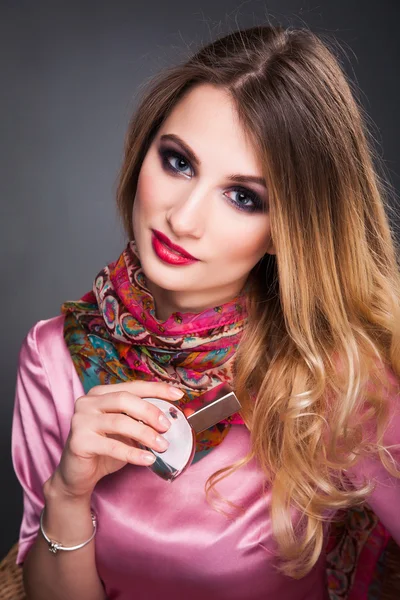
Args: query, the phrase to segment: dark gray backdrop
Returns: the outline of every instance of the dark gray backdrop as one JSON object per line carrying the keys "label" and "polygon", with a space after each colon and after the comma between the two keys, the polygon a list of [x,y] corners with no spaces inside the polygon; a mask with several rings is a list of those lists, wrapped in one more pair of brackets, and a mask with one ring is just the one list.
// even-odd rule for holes
{"label": "dark gray backdrop", "polygon": [[124,239],[116,214],[114,201],[117,173],[120,163],[125,131],[139,85],[162,67],[185,56],[199,44],[239,26],[250,26],[263,21],[266,14],[286,24],[306,24],[314,30],[332,34],[347,47],[349,72],[363,90],[363,102],[377,127],[375,133],[395,188],[399,189],[399,60],[399,0],[314,0],[249,1],[240,3],[236,0],[164,1],[35,1],[1,0],[0,5],[0,124],[0,199],[1,281],[2,285],[1,344],[2,376],[0,457],[1,488],[0,559],[17,539],[22,510],[22,494],[12,469],[10,454],[10,432],[18,352],[22,339],[35,321],[58,315],[61,303],[67,299],[75,299],[90,289],[94,275],[121,252]]}

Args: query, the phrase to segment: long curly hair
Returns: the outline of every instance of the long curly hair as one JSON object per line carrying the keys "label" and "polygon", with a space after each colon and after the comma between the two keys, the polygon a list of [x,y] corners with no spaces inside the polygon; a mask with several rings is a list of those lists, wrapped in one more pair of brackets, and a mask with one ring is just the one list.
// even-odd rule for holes
{"label": "long curly hair", "polygon": [[[389,183],[379,172],[382,163],[373,145],[365,112],[335,50],[335,41],[304,28],[286,28],[269,24],[235,31],[201,48],[184,63],[165,68],[148,83],[130,123],[117,192],[117,201],[127,234],[132,240],[132,209],[141,163],[157,130],[180,99],[194,86],[208,82],[231,93],[240,121],[259,154],[268,188],[271,232],[276,254],[265,257],[250,271],[249,320],[235,359],[235,389],[243,407],[241,413],[251,437],[251,452],[240,461],[213,474],[206,483],[207,497],[217,482],[255,457],[263,471],[271,494],[271,521],[281,560],[277,570],[296,579],[306,575],[318,559],[324,544],[324,522],[337,510],[363,503],[373,488],[371,481],[356,487],[346,478],[346,471],[365,455],[377,455],[389,473],[400,478],[393,456],[383,442],[390,413],[389,397],[398,394],[400,371],[400,280],[396,240],[389,221]],[[300,510],[302,527],[294,527],[291,510],[293,506]]]}

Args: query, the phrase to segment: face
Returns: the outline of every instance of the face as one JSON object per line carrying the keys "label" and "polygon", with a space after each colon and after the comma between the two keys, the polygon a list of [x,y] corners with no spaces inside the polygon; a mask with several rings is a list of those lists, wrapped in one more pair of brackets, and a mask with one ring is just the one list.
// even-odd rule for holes
{"label": "face", "polygon": [[141,166],[133,209],[133,231],[149,290],[153,293],[159,318],[166,318],[176,310],[183,312],[196,312],[232,299],[240,292],[250,271],[266,252],[274,253],[270,232],[267,188],[260,182],[248,178],[262,178],[262,169],[255,151],[240,125],[231,99],[227,92],[208,84],[203,84],[191,89],[174,108],[157,133]]}

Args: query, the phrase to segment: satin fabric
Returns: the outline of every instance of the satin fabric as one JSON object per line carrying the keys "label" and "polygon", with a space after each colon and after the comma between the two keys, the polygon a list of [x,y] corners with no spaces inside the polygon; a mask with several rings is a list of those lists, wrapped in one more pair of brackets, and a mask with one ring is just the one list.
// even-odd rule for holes
{"label": "satin fabric", "polygon": [[[234,298],[217,306],[207,308],[197,313],[175,311],[164,321],[157,318],[154,298],[147,285],[135,241],[131,239],[117,260],[104,267],[95,278],[92,292],[87,293],[81,300],[65,302],[60,309],[66,314],[64,325],[64,338],[86,394],[95,385],[113,384],[137,379],[151,381],[163,381],[177,386],[185,394],[176,404],[181,408],[190,407],[197,411],[203,393],[223,383],[232,384],[235,354],[247,321],[247,297],[244,291]],[[201,459],[223,440],[228,433],[231,423],[244,424],[241,414],[237,412],[196,435],[195,462]]]}
{"label": "satin fabric", "polygon": [[[202,460],[193,465],[172,484],[162,480],[145,467],[129,465],[99,482],[92,495],[92,505],[98,517],[98,532],[95,539],[97,569],[109,599],[130,600],[188,599],[201,600],[208,597],[220,600],[265,600],[272,597],[281,600],[328,600],[324,552],[309,574],[301,580],[290,579],[276,572],[269,509],[270,493],[262,494],[263,477],[254,460],[217,485],[218,492],[231,501],[245,506],[245,512],[230,520],[210,506],[205,499],[204,485],[208,477],[218,469],[244,456],[249,448],[249,433],[244,425],[233,425],[224,441]],[[63,315],[38,323],[31,329],[24,341],[20,352],[12,431],[12,455],[15,472],[24,490],[24,511],[21,525],[17,564],[21,564],[38,533],[40,512],[44,504],[42,486],[58,465],[68,434],[75,401],[84,391],[63,338]],[[376,463],[368,461],[351,476],[362,478],[364,474],[373,473],[379,484],[370,501],[371,506],[400,544],[400,522],[397,515],[400,502],[400,481],[389,477]],[[400,415],[396,413],[391,430],[392,440],[400,441]],[[220,508],[228,510],[227,504],[219,504]]]}

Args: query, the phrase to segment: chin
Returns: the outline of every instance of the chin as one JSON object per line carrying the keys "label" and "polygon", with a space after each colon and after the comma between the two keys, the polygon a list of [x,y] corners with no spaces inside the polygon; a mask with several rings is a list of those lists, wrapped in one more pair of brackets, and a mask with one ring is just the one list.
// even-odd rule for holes
{"label": "chin", "polygon": [[170,291],[188,291],[191,287],[191,278],[188,277],[187,270],[183,267],[177,267],[161,264],[157,257],[149,259],[148,258],[141,261],[144,274],[147,280],[162,289]]}

